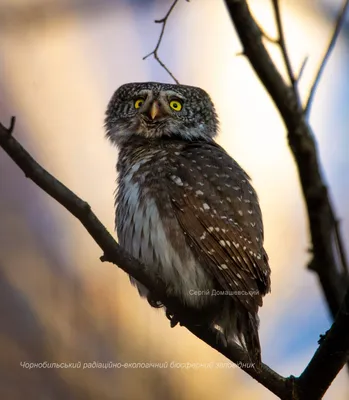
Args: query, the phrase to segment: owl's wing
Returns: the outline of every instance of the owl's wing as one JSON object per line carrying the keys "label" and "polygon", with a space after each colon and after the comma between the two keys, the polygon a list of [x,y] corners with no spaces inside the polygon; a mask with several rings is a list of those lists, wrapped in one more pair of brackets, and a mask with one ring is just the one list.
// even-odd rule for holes
{"label": "owl's wing", "polygon": [[262,298],[270,289],[270,271],[267,255],[263,247],[263,229],[262,218],[257,196],[249,181],[249,177],[233,159],[216,143],[190,143],[180,152],[176,152],[175,164],[172,159],[171,166],[175,165],[168,173],[167,183],[174,212],[184,232],[187,242],[203,267],[207,267],[223,289],[239,299],[248,310],[255,311],[262,303]]}

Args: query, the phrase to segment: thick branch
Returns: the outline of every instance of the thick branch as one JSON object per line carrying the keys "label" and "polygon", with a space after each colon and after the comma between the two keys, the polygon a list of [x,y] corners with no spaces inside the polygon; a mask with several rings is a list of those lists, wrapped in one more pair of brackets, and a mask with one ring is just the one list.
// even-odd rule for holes
{"label": "thick branch", "polygon": [[343,265],[337,266],[336,262],[338,258],[336,252],[337,248],[334,244],[335,230],[334,212],[320,168],[319,160],[313,134],[293,89],[286,84],[272,60],[262,41],[262,35],[253,17],[245,0],[225,0],[227,8],[239,36],[246,56],[260,79],[267,90],[280,113],[287,129],[289,144],[296,161],[302,189],[306,204],[312,243],[313,257],[311,268],[317,273],[333,318],[337,314],[345,293],[347,282],[343,277],[346,272]]}
{"label": "thick branch", "polygon": [[192,325],[183,317],[184,313],[179,304],[165,297],[165,286],[160,280],[154,281],[151,274],[147,274],[148,268],[132,257],[118,245],[107,230],[91,210],[89,205],[75,194],[39,165],[11,134],[11,131],[0,124],[0,145],[25,174],[31,180],[63,206],[80,221],[104,253],[101,261],[110,261],[142,283],[151,291],[155,298],[160,300],[170,309],[186,328],[199,338],[228,358],[255,379],[281,398],[287,400],[291,400],[294,390],[293,379],[284,378],[262,363],[260,370],[251,367],[250,359],[240,346],[231,343],[228,347],[217,341],[216,333],[204,327]]}
{"label": "thick branch", "polygon": [[[307,210],[312,243],[313,258],[310,264],[311,269],[317,273],[333,318],[335,317],[341,305],[348,283],[348,274],[346,261],[343,255],[343,247],[336,221],[335,213],[329,197],[319,165],[319,159],[313,134],[300,103],[292,69],[290,64],[285,45],[282,47],[292,86],[288,86],[283,79],[262,42],[262,33],[251,14],[246,0],[225,0],[227,8],[241,41],[244,52],[258,76],[267,90],[280,113],[288,132],[289,145],[295,158]],[[307,372],[302,378],[302,386],[307,381],[311,387],[310,377],[321,371],[325,374],[322,384],[324,391],[349,358],[341,356],[330,370],[321,368],[320,358],[316,357],[309,367],[311,372]],[[273,0],[274,8],[277,18],[277,23],[280,37],[283,37],[278,1]],[[342,334],[349,336],[348,330]]]}
{"label": "thick branch", "polygon": [[[332,326],[331,330],[327,333],[320,346],[304,371],[298,379],[299,388],[303,398],[310,399],[321,399],[332,382],[335,378],[342,367],[349,359],[349,286],[344,301],[335,321]],[[320,368],[321,365],[326,368]]]}
{"label": "thick branch", "polygon": [[[189,321],[180,317],[185,314],[180,305],[168,300],[165,295],[165,286],[159,279],[155,282],[147,272],[148,268],[129,255],[120,247],[91,210],[88,204],[79,198],[70,190],[40,166],[11,134],[13,122],[8,130],[0,124],[0,145],[11,158],[22,170],[28,178],[32,180],[42,189],[61,204],[82,223],[104,253],[103,259],[112,262],[146,286],[150,291],[170,309],[188,330],[232,361],[280,398],[286,400],[318,399],[322,397],[313,397],[324,393],[348,357],[349,341],[349,291],[335,322],[310,363],[300,378],[284,378],[262,363],[260,370],[250,367],[250,361],[248,355],[237,344],[230,344],[228,348],[216,340],[216,334],[211,330],[201,326],[191,325]],[[316,377],[319,373],[322,378],[320,382]]]}

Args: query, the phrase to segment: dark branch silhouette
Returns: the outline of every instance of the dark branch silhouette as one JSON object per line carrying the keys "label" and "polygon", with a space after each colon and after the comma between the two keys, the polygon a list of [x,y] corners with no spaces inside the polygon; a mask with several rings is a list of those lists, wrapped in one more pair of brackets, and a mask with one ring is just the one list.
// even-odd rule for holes
{"label": "dark branch silhouette", "polygon": [[290,58],[288,53],[284,34],[283,27],[280,10],[279,0],[272,0],[275,17],[278,33],[278,37],[277,42],[280,47],[286,68],[289,79],[293,89],[293,91],[299,103],[300,103],[300,98],[298,90],[298,83],[293,71]]}
{"label": "dark branch silhouette", "polygon": [[306,56],[303,61],[302,63],[296,79],[298,83],[300,81],[304,71],[309,58],[310,57]]}
{"label": "dark branch silhouette", "polygon": [[[349,358],[349,286],[348,288],[343,303],[333,324],[331,329],[326,333],[325,337],[321,340],[321,344],[309,364],[297,380],[302,396],[307,399],[321,399],[330,385],[337,375],[340,370]],[[322,369],[317,367],[322,364],[325,367]]]}
{"label": "dark branch silhouette", "polygon": [[145,56],[143,59],[144,60],[153,55],[156,61],[161,65],[172,78],[175,82],[177,84],[179,84],[179,82],[168,68],[159,57],[158,54],[158,50],[161,44],[161,43],[164,33],[168,19],[177,4],[179,0],[174,0],[173,4],[172,4],[167,13],[162,19],[156,20],[153,22],[157,23],[161,23],[162,25],[161,33],[160,33],[158,41],[154,50]]}
{"label": "dark branch silhouette", "polygon": [[334,48],[336,44],[338,38],[345,19],[346,14],[349,8],[349,0],[345,0],[342,7],[341,11],[339,13],[334,31],[322,61],[317,72],[309,94],[308,100],[307,100],[305,108],[305,112],[306,116],[309,116],[313,100],[319,81],[321,77],[330,55]]}
{"label": "dark branch silhouette", "polygon": [[155,282],[151,279],[152,275],[147,273],[148,267],[136,260],[122,248],[118,244],[92,211],[89,205],[39,165],[12,135],[11,128],[7,129],[0,123],[0,146],[22,170],[27,178],[31,180],[63,206],[80,221],[104,253],[100,260],[111,262],[136,279],[148,288],[156,298],[166,305],[182,324],[196,336],[224,355],[255,379],[268,387],[271,391],[285,399],[291,399],[291,390],[289,386],[289,380],[279,375],[264,364],[259,371],[252,367],[249,357],[241,347],[236,344],[232,344],[227,347],[217,341],[216,333],[205,327],[190,325],[190,322],[186,320],[184,311],[179,304],[175,304],[173,299],[166,299],[166,292],[164,283],[159,279]]}
{"label": "dark branch silhouette", "polygon": [[337,227],[335,214],[321,170],[313,133],[309,124],[305,117],[305,113],[293,86],[289,86],[284,80],[275,65],[264,45],[262,39],[263,35],[253,17],[245,0],[225,0],[226,6],[240,39],[245,54],[254,70],[267,90],[281,115],[288,133],[288,141],[296,162],[302,189],[306,205],[312,244],[312,259],[308,267],[317,273],[328,305],[333,317],[335,317],[342,303],[348,283],[347,272],[347,264],[345,259],[341,236]]}
{"label": "dark branch silhouette", "polygon": [[[230,343],[227,348],[218,340],[215,332],[207,327],[194,325],[186,318],[184,309],[175,300],[167,298],[165,284],[158,278],[155,282],[152,278],[152,274],[148,274],[149,267],[141,263],[121,248],[92,211],[88,203],[81,199],[36,162],[33,158],[12,135],[14,127],[14,117],[11,122],[11,126],[7,130],[0,122],[0,146],[20,168],[24,174],[65,208],[80,221],[104,253],[100,260],[111,262],[136,279],[144,285],[151,291],[155,298],[161,300],[165,305],[188,330],[229,359],[280,398],[286,400],[296,399],[301,400],[318,399],[320,395],[324,393],[347,359],[349,347],[349,291],[341,309],[333,325],[322,341],[319,348],[303,374],[298,378],[292,377],[286,378],[281,376],[264,364],[258,369],[254,368],[247,354],[238,344]],[[321,373],[322,378],[321,387],[315,377]]]}

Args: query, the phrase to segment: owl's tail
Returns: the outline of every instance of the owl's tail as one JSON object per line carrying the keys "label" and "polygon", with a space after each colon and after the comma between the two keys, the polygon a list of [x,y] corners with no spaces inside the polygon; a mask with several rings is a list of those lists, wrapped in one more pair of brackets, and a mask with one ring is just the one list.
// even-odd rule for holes
{"label": "owl's tail", "polygon": [[261,350],[258,331],[259,323],[259,319],[257,314],[252,314],[246,310],[246,314],[243,316],[244,320],[242,326],[243,346],[247,351],[252,364],[259,370],[261,366]]}
{"label": "owl's tail", "polygon": [[247,368],[253,368],[260,369],[261,363],[261,350],[258,332],[259,324],[259,320],[257,312],[253,313],[242,307],[229,299],[224,305],[219,318],[216,322],[219,327],[220,325],[221,337],[223,333],[225,339],[222,338],[226,344],[231,340],[238,341],[248,354],[250,363],[245,366]]}

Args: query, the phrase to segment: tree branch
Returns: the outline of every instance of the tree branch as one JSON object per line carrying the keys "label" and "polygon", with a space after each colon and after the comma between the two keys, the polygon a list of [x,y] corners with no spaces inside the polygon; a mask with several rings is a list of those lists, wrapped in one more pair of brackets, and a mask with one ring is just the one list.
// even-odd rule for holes
{"label": "tree branch", "polygon": [[322,61],[320,64],[319,68],[312,85],[308,99],[306,103],[305,110],[305,116],[309,117],[312,104],[313,100],[319,81],[321,77],[330,55],[335,46],[345,19],[345,16],[349,7],[349,0],[345,0],[342,7],[341,11],[339,13],[334,31]]}
{"label": "tree branch", "polygon": [[[195,335],[239,366],[243,370],[283,400],[303,400],[316,399],[321,397],[312,397],[312,393],[324,393],[348,357],[349,341],[349,290],[341,310],[332,326],[309,365],[299,379],[292,377],[284,378],[264,364],[258,369],[251,367],[250,359],[244,350],[236,344],[230,344],[226,348],[216,337],[214,331],[203,326],[192,325],[189,320],[185,318],[185,312],[175,300],[166,298],[165,284],[159,279],[153,280],[152,275],[147,273],[149,268],[135,259],[119,246],[107,230],[92,211],[89,205],[40,166],[12,135],[12,131],[14,127],[14,119],[12,119],[11,126],[7,130],[0,122],[0,145],[15,163],[19,166],[26,176],[63,206],[80,221],[104,253],[100,260],[113,263],[147,287],[157,299],[161,300],[184,326]],[[319,389],[319,380],[315,379],[320,370],[322,378]]]}
{"label": "tree branch", "polygon": [[[174,0],[166,15],[161,19],[153,21],[156,23],[160,23],[162,24],[162,28],[159,37],[158,41],[154,50],[145,56],[143,59],[144,60],[153,55],[155,59],[166,71],[172,78],[175,82],[177,84],[179,84],[179,82],[168,68],[162,61],[159,57],[158,54],[158,50],[161,44],[161,43],[164,33],[168,19],[177,4],[179,0]],[[190,0],[185,0],[188,1]]]}
{"label": "tree branch", "polygon": [[300,104],[300,98],[298,88],[297,81],[294,74],[289,55],[287,49],[284,35],[279,4],[279,0],[272,0],[275,16],[277,26],[278,34],[278,38],[277,43],[279,44],[282,54],[287,71],[293,90],[299,104]]}
{"label": "tree branch", "polygon": [[312,130],[304,116],[304,112],[292,87],[288,86],[283,79],[262,42],[262,35],[253,17],[245,0],[225,0],[227,8],[241,41],[244,53],[258,76],[268,92],[281,115],[288,132],[288,138],[290,147],[295,159],[306,205],[311,236],[313,257],[310,266],[318,275],[328,305],[333,317],[338,313],[348,283],[343,277],[346,273],[345,262],[337,265],[339,257],[338,248],[335,244],[336,231],[335,214],[320,167],[319,159]]}
{"label": "tree branch", "polygon": [[349,359],[349,285],[344,300],[344,301],[336,318],[331,328],[327,333],[322,341],[320,346],[306,368],[297,380],[299,385],[299,389],[302,394],[303,398],[311,400],[314,399],[321,399],[343,366]]}
{"label": "tree branch", "polygon": [[95,215],[88,204],[77,196],[69,189],[39,165],[12,135],[13,123],[8,130],[0,122],[0,146],[20,168],[24,172],[25,176],[33,181],[44,191],[52,197],[80,221],[104,253],[100,260],[113,263],[147,287],[155,297],[165,305],[188,330],[229,359],[255,379],[281,398],[288,400],[292,399],[293,380],[281,376],[267,366],[263,364],[259,370],[252,367],[249,357],[243,349],[236,344],[230,344],[227,348],[218,340],[214,331],[205,327],[192,325],[185,317],[185,312],[175,300],[166,298],[165,284],[159,279],[154,281],[151,274],[146,273],[149,268],[135,259],[119,246],[107,230]]}

